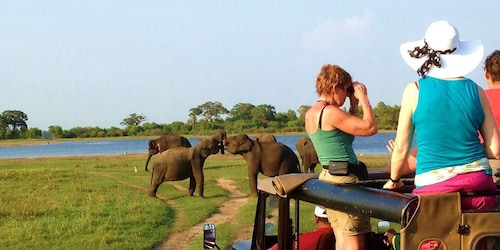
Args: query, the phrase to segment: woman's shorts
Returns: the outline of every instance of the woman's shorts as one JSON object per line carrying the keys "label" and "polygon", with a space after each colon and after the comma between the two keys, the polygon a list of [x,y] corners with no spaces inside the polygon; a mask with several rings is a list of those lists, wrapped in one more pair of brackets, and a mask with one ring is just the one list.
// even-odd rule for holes
{"label": "woman's shorts", "polygon": [[[336,231],[341,231],[345,235],[350,236],[362,234],[371,232],[370,216],[361,216],[330,209],[325,209],[331,225]],[[318,179],[332,184],[352,184],[357,182],[358,178],[354,175],[350,174],[347,176],[334,176],[329,173],[327,169],[323,169]]]}

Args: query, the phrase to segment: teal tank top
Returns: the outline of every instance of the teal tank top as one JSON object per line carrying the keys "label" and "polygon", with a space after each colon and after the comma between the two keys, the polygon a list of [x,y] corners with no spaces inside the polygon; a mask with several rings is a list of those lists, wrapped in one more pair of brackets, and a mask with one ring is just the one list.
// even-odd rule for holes
{"label": "teal tank top", "polygon": [[442,80],[431,77],[427,77],[418,81],[419,94],[417,107],[413,114],[412,118],[415,129],[415,139],[418,150],[417,159],[417,166],[416,175],[445,167],[463,165],[485,157],[486,157],[484,150],[478,136],[478,131],[484,120],[485,116],[481,105],[476,83],[470,79],[464,78],[456,80]]}
{"label": "teal tank top", "polygon": [[338,129],[330,131],[326,131],[321,128],[321,123],[323,112],[324,107],[321,112],[319,122],[318,129],[315,133],[308,134],[313,144],[317,154],[319,160],[322,165],[328,165],[330,160],[337,161],[348,161],[353,164],[358,164],[357,158],[352,147],[352,144],[354,140],[354,136],[346,133]]}

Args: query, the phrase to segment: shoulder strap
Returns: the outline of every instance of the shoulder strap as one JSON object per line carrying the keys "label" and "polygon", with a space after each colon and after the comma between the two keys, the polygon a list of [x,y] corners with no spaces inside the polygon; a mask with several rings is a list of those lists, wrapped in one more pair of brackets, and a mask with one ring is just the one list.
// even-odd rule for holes
{"label": "shoulder strap", "polygon": [[324,109],[329,105],[325,105],[321,110],[318,124],[319,129],[321,129],[322,125],[321,127],[322,121],[322,116]]}
{"label": "shoulder strap", "polygon": [[415,85],[418,91],[419,87],[418,82],[416,81],[415,80]]}

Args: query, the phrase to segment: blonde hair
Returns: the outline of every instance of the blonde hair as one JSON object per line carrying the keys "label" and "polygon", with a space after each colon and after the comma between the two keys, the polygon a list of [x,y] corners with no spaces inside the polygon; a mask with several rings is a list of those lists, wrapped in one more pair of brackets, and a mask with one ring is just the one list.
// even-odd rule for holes
{"label": "blonde hair", "polygon": [[325,64],[327,65],[323,65],[317,77],[316,84],[316,91],[319,95],[326,94],[330,94],[334,88],[343,88],[347,86],[352,86],[352,79],[349,73],[337,65]]}

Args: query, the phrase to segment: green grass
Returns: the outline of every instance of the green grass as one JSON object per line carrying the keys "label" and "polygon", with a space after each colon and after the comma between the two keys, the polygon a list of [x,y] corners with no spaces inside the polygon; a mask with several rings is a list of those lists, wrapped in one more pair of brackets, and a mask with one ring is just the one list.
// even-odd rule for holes
{"label": "green grass", "polygon": [[[216,185],[216,179],[223,178],[234,180],[240,192],[250,193],[246,165],[241,156],[218,155],[209,157],[205,164],[205,198],[189,197],[185,191],[180,191],[173,187],[174,183],[188,189],[188,180],[162,183],[158,191],[159,196],[167,197],[168,202],[150,197],[145,193],[149,185],[151,172],[143,171],[146,155],[120,155],[114,156],[62,157],[18,159],[0,159],[0,249],[150,249],[161,242],[173,232],[187,229],[203,221],[217,211],[219,205],[228,199],[228,192]],[[251,199],[238,212],[237,221],[217,225],[217,243],[223,249],[229,248],[236,239],[236,233],[240,229],[252,225],[255,212],[256,199]],[[301,221],[301,230],[308,230],[314,227],[313,220],[306,216]],[[374,157],[364,161],[369,165],[381,166],[380,162],[387,157]],[[189,243],[187,249],[200,249],[202,241],[201,236]],[[312,206],[305,205],[300,207],[305,214],[312,214]],[[133,166],[137,167],[139,172],[135,173]]]}

